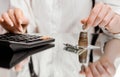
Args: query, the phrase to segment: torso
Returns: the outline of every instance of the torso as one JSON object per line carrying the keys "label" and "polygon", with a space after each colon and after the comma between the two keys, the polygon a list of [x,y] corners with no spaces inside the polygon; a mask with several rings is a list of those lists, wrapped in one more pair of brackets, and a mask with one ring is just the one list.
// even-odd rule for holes
{"label": "torso", "polygon": [[81,29],[81,25],[80,20],[88,16],[91,9],[92,4],[91,0],[48,0],[50,1],[46,0],[32,0],[33,2],[32,1],[32,6],[34,14],[35,17],[38,25],[40,25],[39,28],[41,33],[45,34],[58,33],[78,33]]}

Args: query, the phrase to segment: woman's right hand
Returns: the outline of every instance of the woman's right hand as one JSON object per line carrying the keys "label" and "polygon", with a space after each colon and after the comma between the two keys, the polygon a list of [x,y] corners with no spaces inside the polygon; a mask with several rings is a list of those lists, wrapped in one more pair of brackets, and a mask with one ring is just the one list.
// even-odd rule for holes
{"label": "woman's right hand", "polygon": [[105,57],[101,57],[98,61],[91,63],[87,68],[86,66],[85,71],[86,77],[114,77],[116,70],[114,65],[113,62],[109,61],[109,57],[108,59],[107,56],[103,56]]}
{"label": "woman's right hand", "polygon": [[29,63],[29,57],[26,58],[19,63],[13,67],[16,72],[19,72],[23,70],[24,66],[24,65]]}
{"label": "woman's right hand", "polygon": [[9,32],[16,33],[25,33],[26,32],[26,28],[29,22],[29,21],[24,15],[22,10],[18,8],[13,8],[15,9],[10,9],[6,12],[3,13],[0,17],[0,22],[1,26]]}
{"label": "woman's right hand", "polygon": [[[6,12],[3,13],[0,17],[0,24],[3,28],[9,32],[14,33],[22,33],[22,34],[26,32],[27,24],[28,26],[29,22],[28,20],[24,15],[22,10],[18,8],[13,8],[15,9],[10,9]],[[21,71],[24,65],[29,62],[28,58],[25,59],[16,65],[14,67],[16,72],[17,72]]]}

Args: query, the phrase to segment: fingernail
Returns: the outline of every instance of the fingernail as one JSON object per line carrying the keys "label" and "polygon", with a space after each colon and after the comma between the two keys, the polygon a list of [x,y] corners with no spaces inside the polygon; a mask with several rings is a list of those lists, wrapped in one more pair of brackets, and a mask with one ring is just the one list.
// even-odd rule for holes
{"label": "fingernail", "polygon": [[20,72],[22,69],[22,67],[20,66],[16,66],[18,67],[15,67],[16,72]]}
{"label": "fingernail", "polygon": [[1,19],[1,22],[5,21],[3,20],[5,19]]}
{"label": "fingernail", "polygon": [[82,27],[82,28],[84,31],[87,27],[87,23],[85,23]]}
{"label": "fingernail", "polygon": [[21,25],[22,24],[22,20],[19,19],[19,24]]}
{"label": "fingernail", "polygon": [[21,25],[19,25],[18,28],[17,28],[20,33],[23,32],[23,27],[22,29]]}
{"label": "fingernail", "polygon": [[12,28],[14,26],[12,22],[11,21],[10,25]]}
{"label": "fingernail", "polygon": [[23,31],[22,27],[19,27],[19,31],[22,32],[23,32]]}

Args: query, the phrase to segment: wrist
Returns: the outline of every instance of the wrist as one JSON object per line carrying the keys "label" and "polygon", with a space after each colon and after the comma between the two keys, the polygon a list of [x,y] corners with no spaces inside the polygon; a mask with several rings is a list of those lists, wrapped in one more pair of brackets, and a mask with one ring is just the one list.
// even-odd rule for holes
{"label": "wrist", "polygon": [[105,54],[101,56],[101,59],[105,59],[111,63],[114,63],[116,58],[116,57]]}
{"label": "wrist", "polygon": [[105,53],[102,53],[104,54],[100,57],[103,59],[107,59],[110,63],[114,63],[114,62],[117,57],[117,55],[113,53],[111,52],[113,51],[105,51]]}
{"label": "wrist", "polygon": [[104,58],[105,56],[112,62],[114,62],[116,58],[118,58],[120,55],[120,40],[118,39],[112,39],[110,40],[106,43],[104,51],[106,53],[103,54]]}

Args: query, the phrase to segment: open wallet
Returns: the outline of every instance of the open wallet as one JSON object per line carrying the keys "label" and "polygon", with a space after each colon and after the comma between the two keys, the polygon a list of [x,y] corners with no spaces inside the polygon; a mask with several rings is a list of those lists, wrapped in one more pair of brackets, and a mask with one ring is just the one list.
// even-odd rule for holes
{"label": "open wallet", "polygon": [[42,51],[50,48],[54,47],[54,43],[52,43],[56,40],[54,38],[50,37],[49,38],[47,37],[43,38],[43,36],[34,35],[26,34],[16,34],[8,33],[6,34],[1,34],[0,37],[0,52],[1,50],[0,55],[0,67],[9,69],[16,65],[17,64],[21,61],[25,59],[26,58],[31,55]]}

